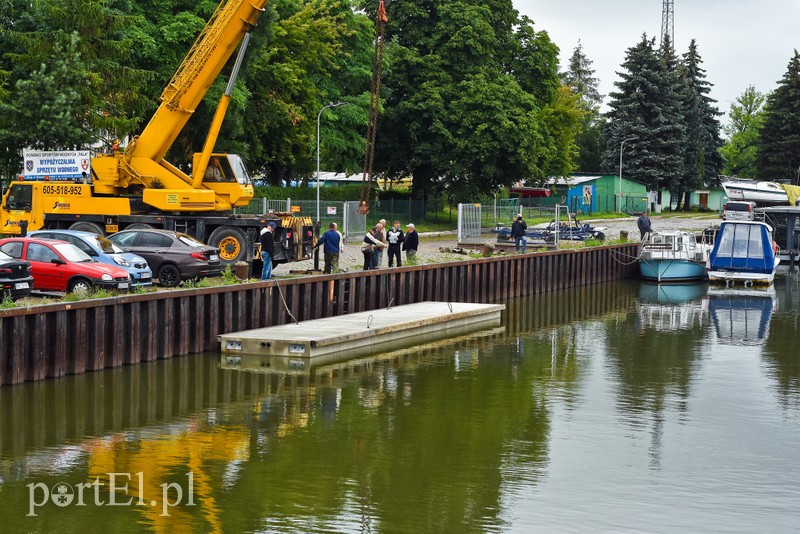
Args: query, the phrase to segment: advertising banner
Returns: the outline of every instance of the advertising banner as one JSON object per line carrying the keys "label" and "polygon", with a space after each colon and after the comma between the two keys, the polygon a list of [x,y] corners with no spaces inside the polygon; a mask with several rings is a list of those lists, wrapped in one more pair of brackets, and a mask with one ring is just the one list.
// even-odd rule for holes
{"label": "advertising banner", "polygon": [[24,180],[49,180],[53,181],[66,180],[81,180],[83,171],[90,177],[90,151],[44,151],[24,150]]}

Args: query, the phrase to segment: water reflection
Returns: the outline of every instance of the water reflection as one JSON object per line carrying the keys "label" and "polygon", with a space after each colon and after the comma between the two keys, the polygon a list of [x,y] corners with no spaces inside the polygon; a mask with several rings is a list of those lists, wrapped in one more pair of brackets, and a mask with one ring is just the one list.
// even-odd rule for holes
{"label": "water reflection", "polygon": [[800,276],[796,273],[790,273],[778,279],[776,283],[778,304],[776,308],[779,312],[774,313],[771,318],[771,322],[762,357],[766,374],[774,381],[776,394],[783,408],[793,410],[796,418],[800,411],[800,357],[797,349],[798,329],[800,322]]}
{"label": "water reflection", "polygon": [[774,286],[770,286],[766,288],[714,287],[709,290],[709,310],[713,320],[718,341],[721,343],[737,345],[758,345],[763,343],[767,338],[770,321],[777,304],[776,293]]}
{"label": "water reflection", "polygon": [[606,338],[608,350],[607,364],[617,391],[617,408],[623,420],[635,430],[650,432],[650,467],[657,469],[661,464],[663,425],[666,412],[676,413],[685,418],[690,390],[702,358],[702,333],[709,322],[702,297],[707,290],[707,283],[685,285],[641,284],[638,301],[624,321],[606,321]]}
{"label": "water reflection", "polygon": [[[736,418],[750,413],[739,406],[767,406],[760,395],[774,397],[764,383],[772,383],[782,404],[800,414],[800,367],[793,344],[797,337],[800,290],[779,287],[764,338],[741,356],[718,330],[714,314],[720,312],[732,325],[735,314],[704,286],[662,286],[620,282],[508,301],[504,328],[338,363],[313,366],[282,358],[228,360],[218,354],[181,358],[0,390],[0,501],[6,528],[19,531],[80,530],[329,532],[334,531],[544,531],[621,530],[616,511],[641,497],[650,509],[630,512],[640,530],[657,530],[659,501],[672,512],[677,506],[696,518],[716,515],[684,506],[734,486],[708,476],[695,494],[684,482],[687,439],[698,452],[751,448],[744,427],[736,427],[734,442],[724,441],[730,426],[729,401],[739,402]],[[28,518],[28,484],[100,480],[107,488],[111,473],[144,473],[117,496],[153,506],[68,508],[43,505],[37,518]],[[164,517],[162,484],[179,484],[186,500],[190,490],[196,506],[176,506]],[[758,449],[766,421],[758,421]],[[711,530],[715,525],[703,522],[695,530]]]}

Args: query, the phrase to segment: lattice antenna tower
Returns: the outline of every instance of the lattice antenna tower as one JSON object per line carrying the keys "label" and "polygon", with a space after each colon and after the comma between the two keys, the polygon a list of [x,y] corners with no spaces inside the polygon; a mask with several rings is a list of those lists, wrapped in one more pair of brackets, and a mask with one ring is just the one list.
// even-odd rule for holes
{"label": "lattice antenna tower", "polygon": [[675,46],[674,27],[674,0],[663,0],[661,31],[661,43],[663,44],[667,36],[668,36],[673,47]]}

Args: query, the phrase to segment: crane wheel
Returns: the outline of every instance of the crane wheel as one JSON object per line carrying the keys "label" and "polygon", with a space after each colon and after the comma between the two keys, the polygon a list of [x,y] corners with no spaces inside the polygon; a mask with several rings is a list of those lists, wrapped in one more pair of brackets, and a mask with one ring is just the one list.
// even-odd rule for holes
{"label": "crane wheel", "polygon": [[223,226],[215,229],[210,235],[207,243],[211,246],[216,247],[220,250],[219,254],[222,265],[229,265],[234,264],[239,261],[248,261],[248,249],[249,247],[246,236],[241,230],[235,227]]}

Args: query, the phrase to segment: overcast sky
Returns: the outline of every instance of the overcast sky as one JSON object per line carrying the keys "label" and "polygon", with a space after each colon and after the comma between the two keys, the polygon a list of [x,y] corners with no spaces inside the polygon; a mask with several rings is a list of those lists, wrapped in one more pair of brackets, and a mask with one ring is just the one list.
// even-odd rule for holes
{"label": "overcast sky", "polygon": [[[730,105],[751,84],[764,93],[774,90],[785,72],[795,48],[800,49],[800,0],[674,0],[675,49],[679,56],[686,52],[691,39],[695,39],[706,73],[706,79],[713,85],[710,96],[716,100],[719,110],[727,115],[720,119],[725,125]],[[560,57],[562,71],[580,39],[585,54],[592,61],[601,94],[606,95],[613,90],[627,50],[639,42],[643,33],[659,42],[663,0],[513,0],[516,9],[533,20],[537,31],[547,31],[551,39],[561,50]]]}

